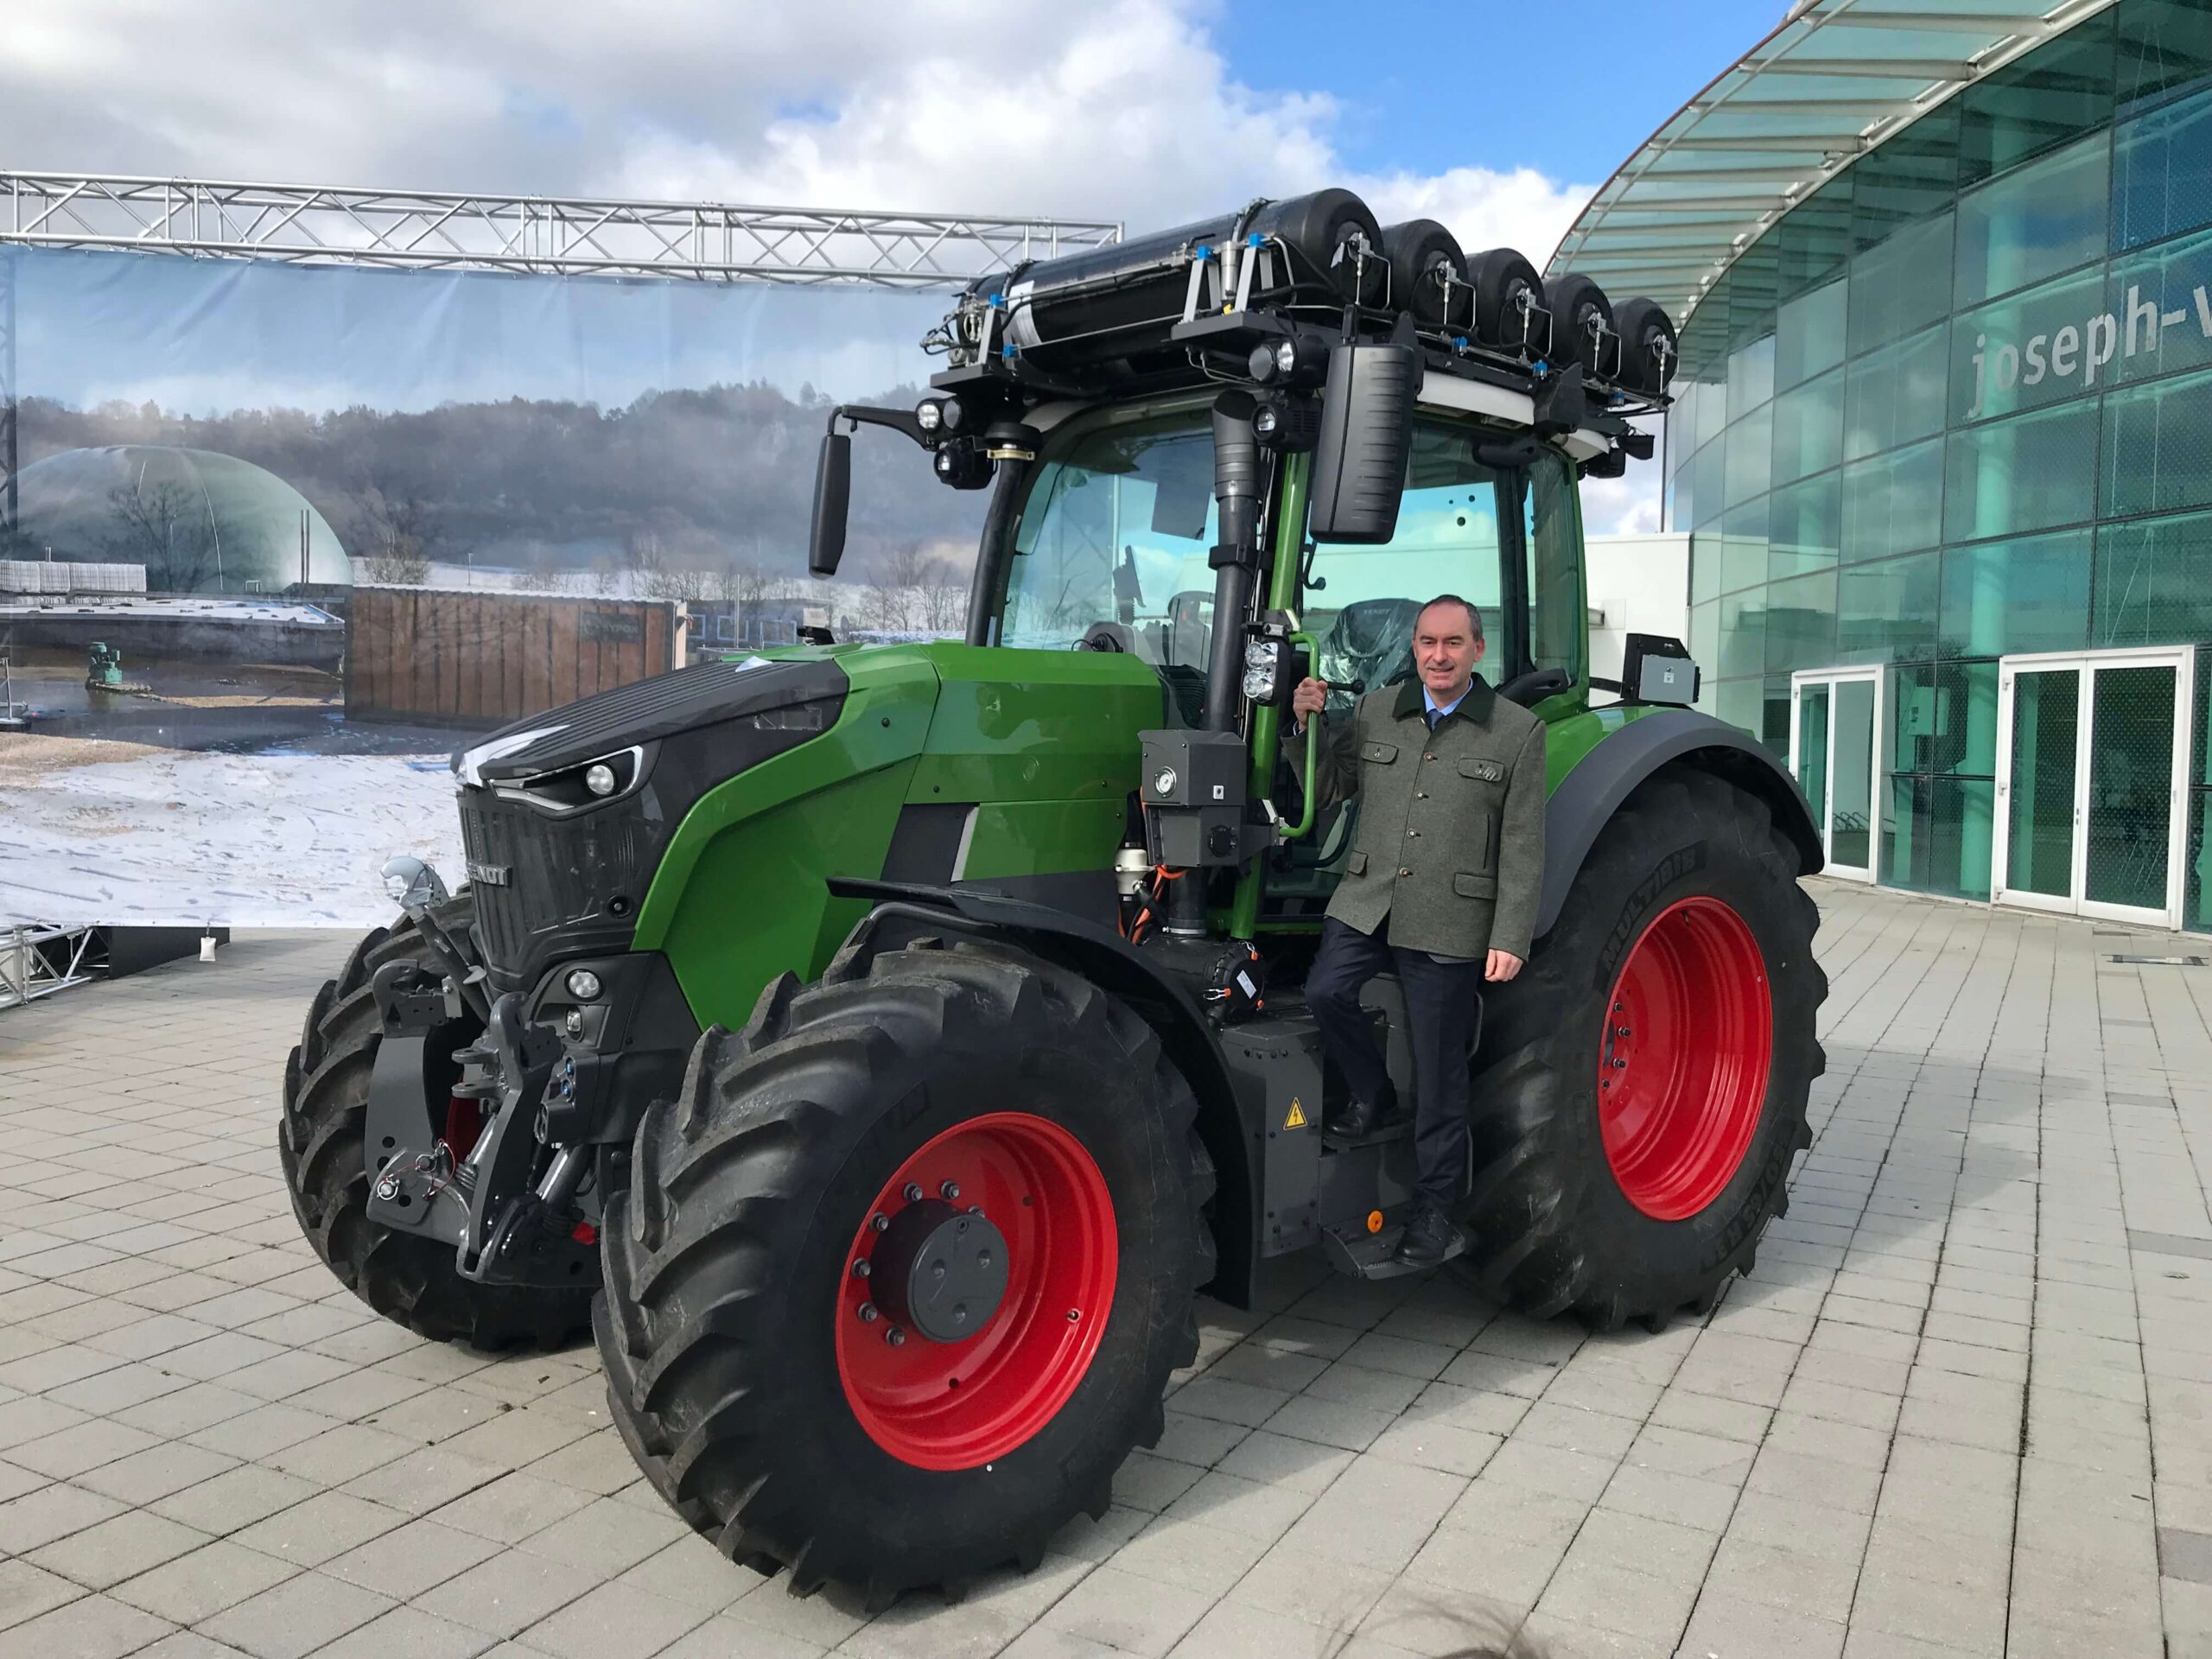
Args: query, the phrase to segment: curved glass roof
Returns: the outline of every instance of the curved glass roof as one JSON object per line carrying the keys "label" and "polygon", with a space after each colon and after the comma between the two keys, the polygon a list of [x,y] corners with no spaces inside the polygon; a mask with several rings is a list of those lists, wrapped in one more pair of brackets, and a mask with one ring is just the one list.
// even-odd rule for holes
{"label": "curved glass roof", "polygon": [[1614,296],[1646,295],[1662,302],[1680,326],[1723,271],[1783,215],[1843,168],[1980,79],[2113,4],[2115,0],[2070,0],[2038,10],[2024,0],[1796,0],[1781,25],[1673,115],[1601,188],[1561,240],[1547,269],[1586,272]]}

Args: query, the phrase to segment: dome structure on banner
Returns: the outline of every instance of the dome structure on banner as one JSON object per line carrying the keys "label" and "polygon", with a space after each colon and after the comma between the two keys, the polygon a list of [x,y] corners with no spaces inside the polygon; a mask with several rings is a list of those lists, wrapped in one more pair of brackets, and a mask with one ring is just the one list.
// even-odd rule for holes
{"label": "dome structure on banner", "polygon": [[298,490],[275,474],[232,455],[188,448],[133,444],[67,449],[30,464],[19,475],[21,532],[34,558],[143,564],[150,592],[276,593],[298,582],[343,585],[352,582],[350,559],[334,529]]}

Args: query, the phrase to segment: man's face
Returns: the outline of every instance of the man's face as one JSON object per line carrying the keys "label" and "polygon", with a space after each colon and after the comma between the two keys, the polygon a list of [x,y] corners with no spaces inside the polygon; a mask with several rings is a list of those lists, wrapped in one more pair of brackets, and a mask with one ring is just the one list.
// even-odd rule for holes
{"label": "man's face", "polygon": [[1422,682],[1440,705],[1456,701],[1470,686],[1475,666],[1482,659],[1485,641],[1473,633],[1466,610],[1455,603],[1429,607],[1417,620],[1413,652]]}

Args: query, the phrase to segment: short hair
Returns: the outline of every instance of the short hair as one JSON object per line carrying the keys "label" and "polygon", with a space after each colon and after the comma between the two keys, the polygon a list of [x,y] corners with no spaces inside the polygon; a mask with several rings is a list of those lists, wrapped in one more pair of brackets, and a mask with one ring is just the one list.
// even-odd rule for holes
{"label": "short hair", "polygon": [[1478,642],[1484,639],[1484,626],[1478,609],[1472,602],[1457,594],[1445,593],[1433,598],[1421,607],[1416,617],[1416,627],[1421,617],[1430,609],[1446,605],[1457,605],[1464,609],[1468,616],[1471,639]]}

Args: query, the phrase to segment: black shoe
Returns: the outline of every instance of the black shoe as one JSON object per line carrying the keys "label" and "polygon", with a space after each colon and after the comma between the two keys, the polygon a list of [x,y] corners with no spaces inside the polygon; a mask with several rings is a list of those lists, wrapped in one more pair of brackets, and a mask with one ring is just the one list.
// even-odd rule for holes
{"label": "black shoe", "polygon": [[1356,1098],[1351,1101],[1327,1126],[1329,1134],[1345,1140],[1362,1140],[1395,1125],[1402,1120],[1394,1092],[1376,1103]]}
{"label": "black shoe", "polygon": [[1396,1252],[1397,1261],[1415,1267],[1434,1267],[1457,1253],[1465,1243],[1458,1229],[1443,1212],[1424,1205],[1417,1208],[1407,1225]]}

